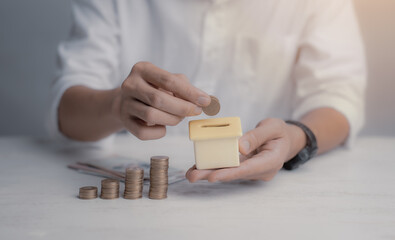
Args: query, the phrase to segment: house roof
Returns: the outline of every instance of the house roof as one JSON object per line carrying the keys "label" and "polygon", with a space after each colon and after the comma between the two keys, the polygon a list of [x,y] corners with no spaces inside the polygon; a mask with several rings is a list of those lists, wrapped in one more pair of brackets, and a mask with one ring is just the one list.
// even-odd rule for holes
{"label": "house roof", "polygon": [[242,136],[241,122],[239,117],[227,117],[225,118],[218,118],[210,119],[194,120],[189,122],[189,135],[190,139],[194,141],[198,140],[215,139],[233,137],[238,137]]}

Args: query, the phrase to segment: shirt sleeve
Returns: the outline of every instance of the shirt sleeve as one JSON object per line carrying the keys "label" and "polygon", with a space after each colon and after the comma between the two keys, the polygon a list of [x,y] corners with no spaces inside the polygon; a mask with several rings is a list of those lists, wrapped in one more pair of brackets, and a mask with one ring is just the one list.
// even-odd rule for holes
{"label": "shirt sleeve", "polygon": [[[72,2],[72,7],[73,21],[70,36],[68,40],[60,44],[57,57],[58,71],[56,80],[52,84],[50,92],[51,103],[47,120],[47,125],[50,136],[57,139],[68,139],[59,131],[58,122],[58,106],[63,93],[72,86],[81,85],[100,90],[115,88],[115,81],[119,66],[119,27],[117,21],[115,10],[115,3],[111,1],[77,0]],[[97,143],[107,142],[108,139]]]}
{"label": "shirt sleeve", "polygon": [[366,83],[366,69],[364,49],[358,24],[356,18],[353,5],[351,0],[331,0],[329,1],[314,1],[318,4],[314,8],[302,35],[299,47],[298,56],[293,73],[293,77],[296,85],[296,90],[294,98],[293,115],[293,119],[299,119],[305,114],[315,109],[323,107],[330,107],[342,113],[348,120],[350,127],[350,132],[345,145],[351,146],[358,132],[364,124],[364,99]]}

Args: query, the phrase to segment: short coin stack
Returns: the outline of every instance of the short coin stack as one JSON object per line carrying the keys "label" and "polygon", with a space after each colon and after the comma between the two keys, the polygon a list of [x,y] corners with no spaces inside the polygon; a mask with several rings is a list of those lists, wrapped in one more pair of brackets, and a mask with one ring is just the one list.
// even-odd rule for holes
{"label": "short coin stack", "polygon": [[141,198],[142,196],[143,185],[144,177],[144,172],[143,168],[137,167],[132,167],[134,168],[130,168],[126,169],[125,181],[125,185],[124,198],[127,199],[134,199]]}
{"label": "short coin stack", "polygon": [[150,181],[149,198],[152,199],[163,199],[167,198],[168,180],[169,157],[165,156],[153,156],[152,158],[151,156],[150,173]]}
{"label": "short coin stack", "polygon": [[110,179],[105,179],[101,181],[101,193],[100,197],[103,199],[112,199],[119,198],[119,182],[118,180]]}
{"label": "short coin stack", "polygon": [[79,198],[82,199],[93,199],[97,198],[98,194],[97,187],[93,186],[84,186],[86,187],[81,187],[79,190]]}

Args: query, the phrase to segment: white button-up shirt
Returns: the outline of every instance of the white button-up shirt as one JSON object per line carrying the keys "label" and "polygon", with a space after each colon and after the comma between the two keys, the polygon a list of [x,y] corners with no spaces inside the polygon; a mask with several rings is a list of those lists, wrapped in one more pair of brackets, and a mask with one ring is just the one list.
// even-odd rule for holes
{"label": "white button-up shirt", "polygon": [[[351,125],[350,143],[363,124],[364,94],[366,80],[364,52],[359,30],[351,0],[165,0],[109,0],[103,1],[83,0],[73,2],[72,7],[74,20],[70,38],[59,46],[59,76],[52,87],[53,103],[50,110],[49,125],[51,134],[61,136],[58,129],[57,110],[60,98],[67,88],[77,85],[82,85],[97,89],[109,89],[119,87],[130,71],[134,64],[140,61],[148,61],[170,72],[185,74],[195,86],[218,98],[221,103],[221,113],[215,117],[237,116],[241,118],[244,132],[254,128],[259,121],[269,117],[276,117],[284,119],[297,119],[314,109],[322,107],[331,107],[344,114]],[[180,125],[168,128],[168,133],[188,133],[185,119]]]}

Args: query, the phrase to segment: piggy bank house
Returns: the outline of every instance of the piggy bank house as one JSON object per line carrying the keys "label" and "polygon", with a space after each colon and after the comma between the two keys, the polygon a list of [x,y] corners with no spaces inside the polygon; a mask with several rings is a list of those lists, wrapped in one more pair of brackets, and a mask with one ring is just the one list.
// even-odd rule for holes
{"label": "piggy bank house", "polygon": [[194,143],[194,149],[196,165],[196,169],[213,169],[231,167],[235,167],[240,165],[239,154],[238,139],[242,134],[240,118],[236,117],[229,117],[225,118],[221,118],[198,120],[189,121],[189,137]]}

